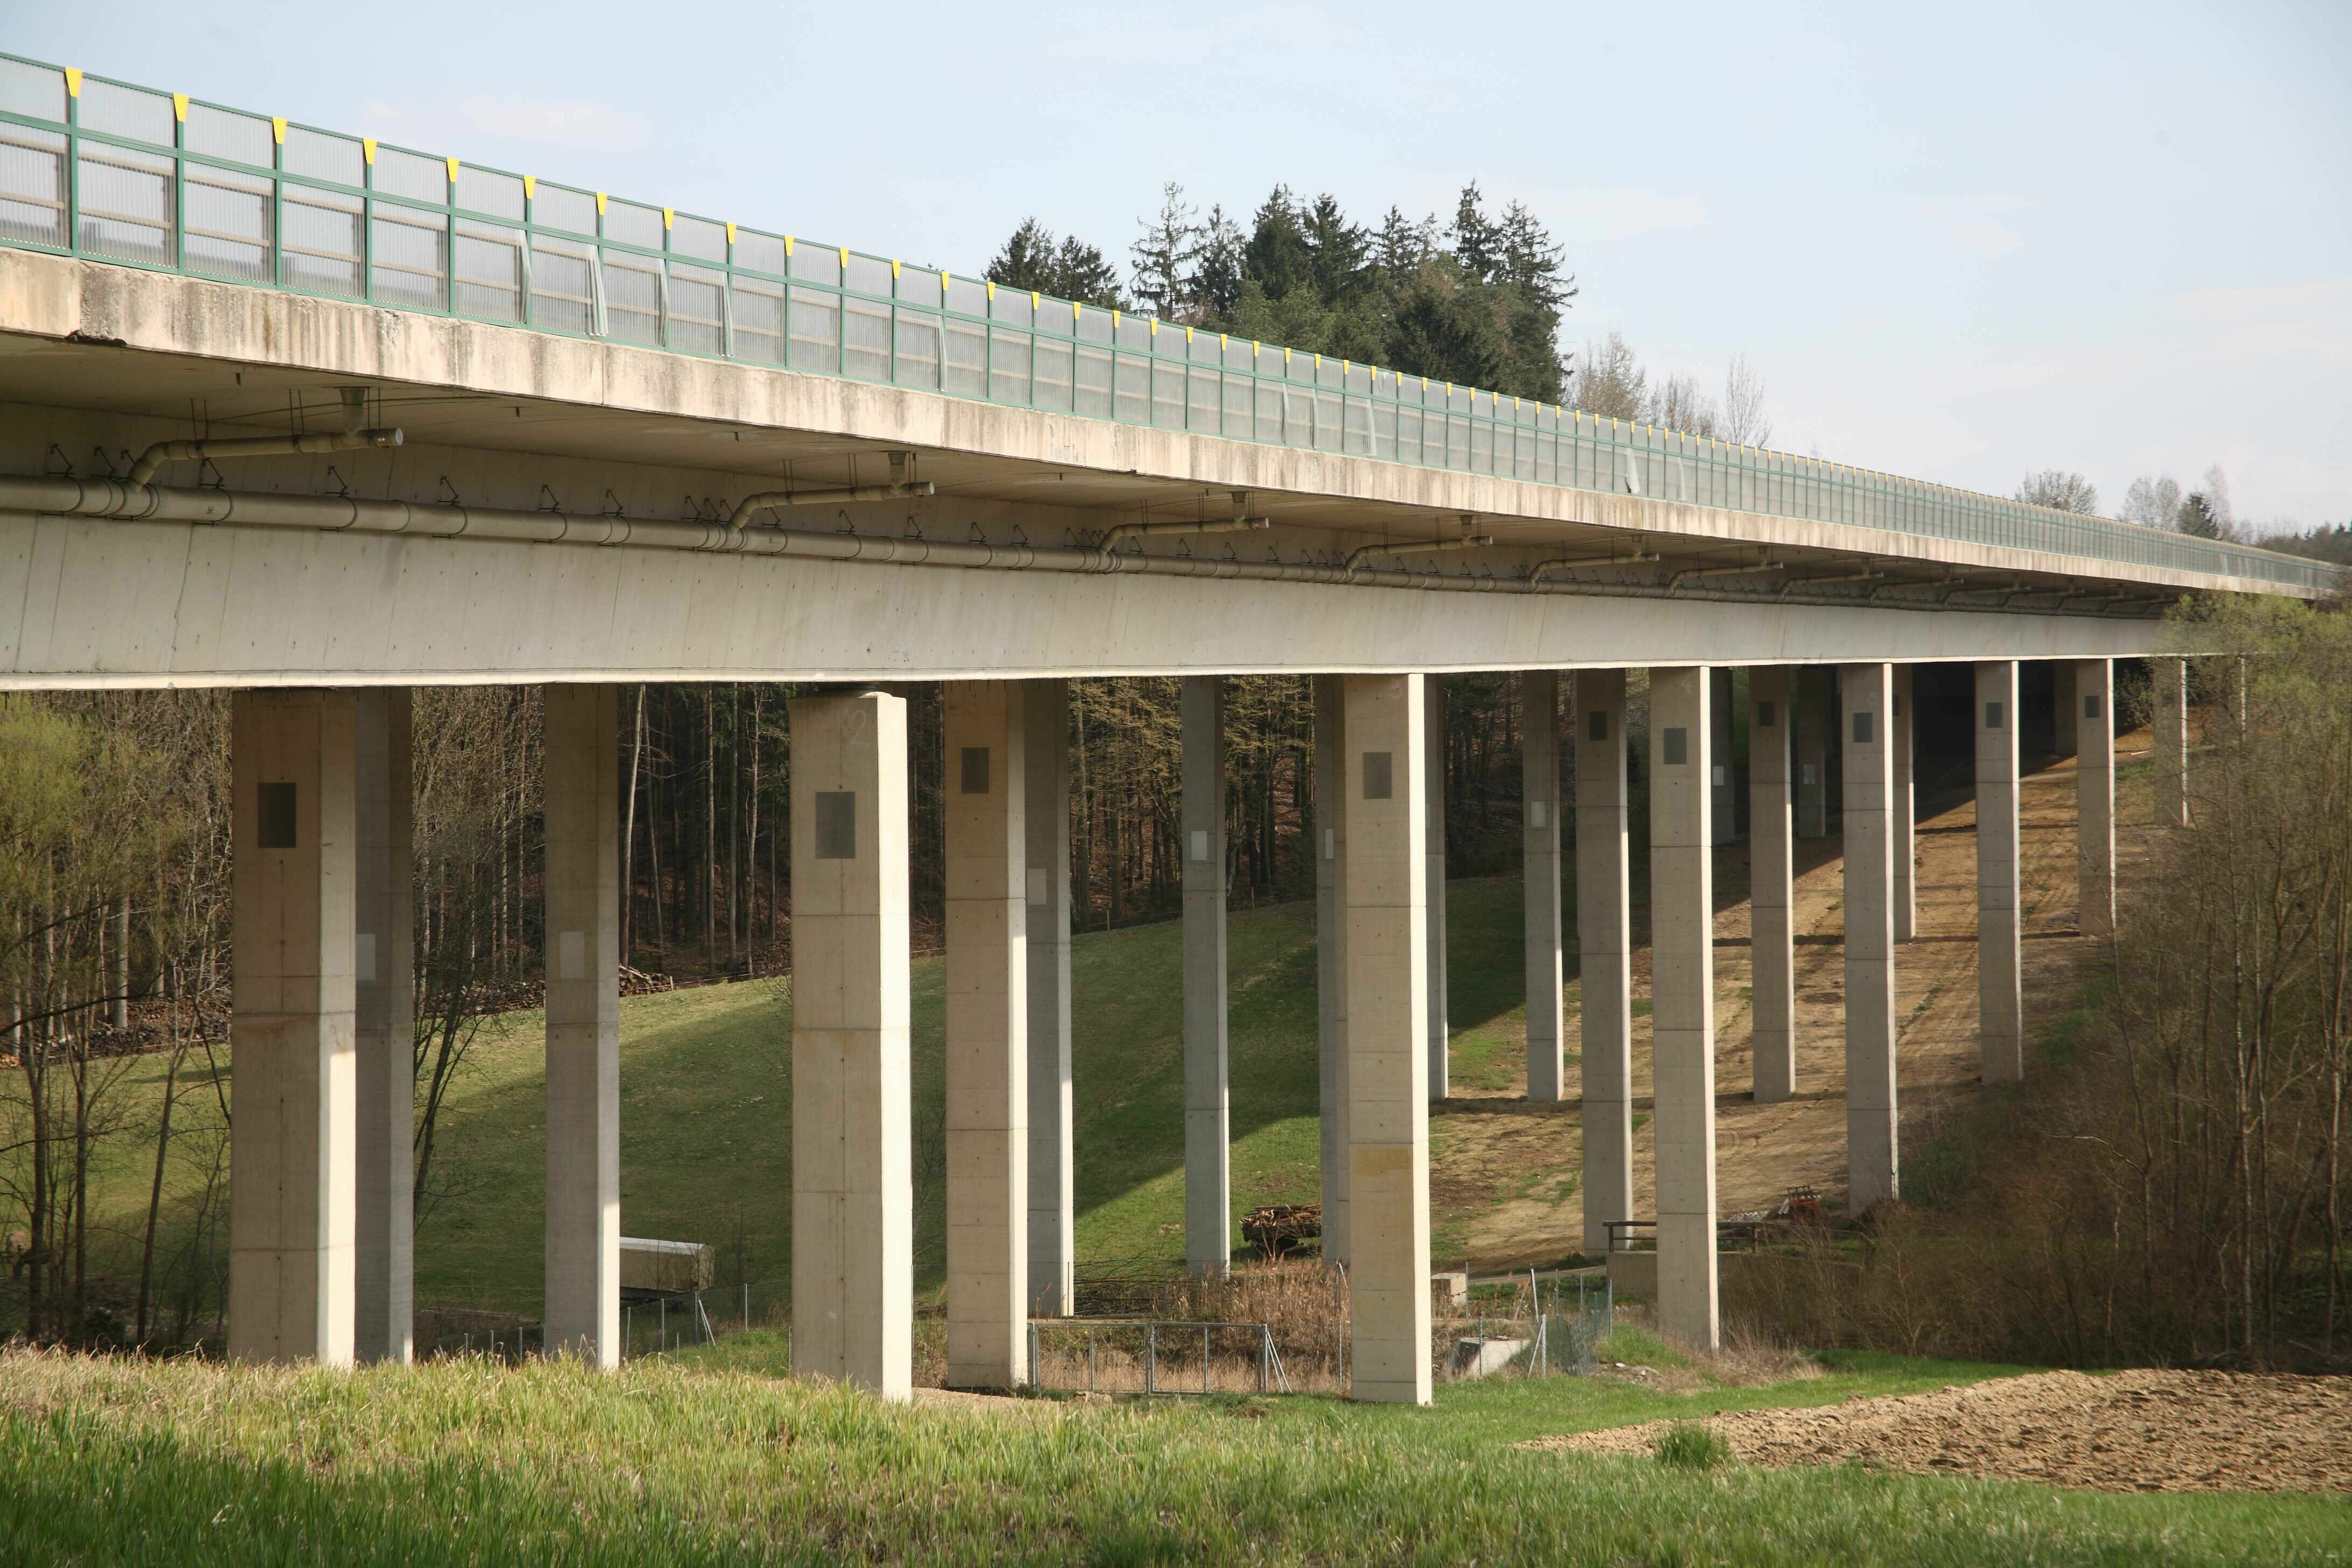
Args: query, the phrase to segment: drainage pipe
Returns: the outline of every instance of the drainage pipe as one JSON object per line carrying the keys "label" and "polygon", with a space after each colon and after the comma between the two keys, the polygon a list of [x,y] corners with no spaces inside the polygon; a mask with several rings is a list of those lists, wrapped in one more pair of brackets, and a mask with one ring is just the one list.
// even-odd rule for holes
{"label": "drainage pipe", "polygon": [[1347,558],[1342,568],[1351,582],[1358,568],[1371,556],[1447,552],[1491,546],[1496,542],[1492,535],[1465,535],[1454,538],[1423,541],[1411,541],[1367,544],[1352,551]]}
{"label": "drainage pipe", "polygon": [[[1343,566],[1108,552],[1097,547],[1057,547],[945,541],[769,527],[743,529],[723,521],[667,521],[359,499],[152,486],[133,488],[118,479],[0,476],[0,510],[103,519],[526,542],[623,546],[833,561],[1069,573],[1124,574],[1336,585],[1353,584],[1428,591],[1770,603],[1761,593],[1702,589],[1676,594],[1675,583],[1605,584],[1533,582],[1527,578],[1360,571],[1355,556]],[[1808,602],[1853,606],[1853,595],[1821,595]],[[1936,608],[1924,599],[1903,607]]]}
{"label": "drainage pipe", "polygon": [[350,449],[397,447],[403,444],[404,432],[396,427],[226,438],[167,440],[154,443],[137,459],[127,477],[127,485],[135,489],[144,489],[165,462],[215,458],[327,453]]}
{"label": "drainage pipe", "polygon": [[764,510],[819,504],[835,504],[933,496],[936,488],[931,480],[889,484],[756,493],[742,500],[732,510],[728,523],[739,529],[744,527],[752,514]]}

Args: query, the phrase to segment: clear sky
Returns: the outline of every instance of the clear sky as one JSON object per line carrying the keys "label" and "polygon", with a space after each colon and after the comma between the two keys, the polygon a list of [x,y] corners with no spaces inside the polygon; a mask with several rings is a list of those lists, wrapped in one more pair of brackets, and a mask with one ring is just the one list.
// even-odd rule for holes
{"label": "clear sky", "polygon": [[172,90],[672,206],[976,273],[1024,215],[1123,255],[1164,180],[1244,216],[1276,183],[1333,195],[1367,223],[1391,204],[1446,215],[1465,179],[1530,205],[1565,243],[1581,286],[1567,340],[1621,330],[1650,366],[1718,380],[1729,355],[1745,352],[1765,378],[1777,447],[2000,493],[2042,465],[2087,472],[2111,516],[2134,474],[2168,472],[2190,489],[2219,462],[2244,519],[2352,519],[2352,0],[1822,6],[1347,4],[941,7],[914,0],[860,5],[573,4],[210,5],[0,0],[0,48]]}

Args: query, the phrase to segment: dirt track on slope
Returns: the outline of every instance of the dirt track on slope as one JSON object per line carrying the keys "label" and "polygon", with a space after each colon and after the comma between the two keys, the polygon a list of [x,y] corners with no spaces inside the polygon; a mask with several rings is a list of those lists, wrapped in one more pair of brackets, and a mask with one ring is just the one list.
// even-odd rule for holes
{"label": "dirt track on slope", "polygon": [[[1705,1418],[1743,1462],[1774,1468],[1851,1462],[1918,1474],[1954,1474],[2115,1491],[2352,1491],[2352,1379],[2142,1369],[2102,1377],[2065,1371],[2003,1379],[1914,1395],[1853,1399],[1825,1407],[1740,1412]],[[1615,1454],[1647,1454],[1670,1422],[1533,1440],[1522,1447],[1551,1451]]]}
{"label": "dirt track on slope", "polygon": [[[1843,1037],[1843,865],[1835,837],[1794,845],[1798,1094],[1778,1104],[1753,1101],[1746,844],[1717,850],[1716,947],[1718,1207],[1725,1212],[1769,1207],[1789,1187],[1810,1184],[1841,1203],[1846,1187]],[[1523,1067],[1504,1093],[1458,1097],[1431,1107],[1442,1147],[1432,1158],[1432,1203],[1441,1216],[1458,1216],[1467,1260],[1477,1270],[1507,1270],[1549,1263],[1580,1244],[1580,1199],[1557,1195],[1580,1168],[1580,1072],[1574,1059],[1575,1017],[1570,1015],[1569,1100],[1550,1106],[1527,1102]],[[1901,1138],[1906,1154],[1922,1148],[1980,1092],[1976,1030],[1974,800],[1922,800],[1916,841],[1917,939],[1897,950]],[[2069,1010],[2099,961],[2096,944],[2080,936],[2076,921],[2075,765],[2048,760],[2021,780],[2021,882],[2026,1021],[2030,1037]],[[1633,1021],[1636,1207],[1648,1213],[1654,1181],[1649,1020],[1644,1005]],[[2118,781],[2118,874],[2127,889],[2144,862],[2153,802],[2145,777]],[[1633,955],[1636,1004],[1648,999],[1650,954],[1645,942]],[[2118,741],[2118,765],[2144,756],[2149,742],[2145,731]],[[1646,910],[1636,908],[1636,930],[1646,932]]]}

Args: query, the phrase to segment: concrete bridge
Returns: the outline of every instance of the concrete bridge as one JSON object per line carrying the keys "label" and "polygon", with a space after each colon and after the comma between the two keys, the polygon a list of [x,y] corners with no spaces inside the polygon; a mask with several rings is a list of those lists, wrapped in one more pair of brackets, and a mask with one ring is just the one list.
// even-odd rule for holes
{"label": "concrete bridge", "polygon": [[[1730,669],[1748,667],[1758,1097],[1793,1091],[1790,839],[1820,831],[1832,760],[1843,773],[1850,1156],[1856,1209],[1897,1193],[1895,969],[1911,922],[1912,687],[1920,666],[1966,666],[1976,761],[1983,1066],[1990,1082],[2023,1072],[2016,843],[2020,660],[2057,666],[2059,730],[2079,739],[2084,929],[2113,923],[2112,661],[2159,653],[2156,613],[2183,592],[2326,593],[2333,579],[2311,563],[1643,427],[1063,301],[4,58],[0,66],[0,687],[234,687],[236,1030],[230,1341],[240,1357],[341,1361],[409,1353],[409,688],[476,681],[546,683],[547,1342],[609,1363],[618,1356],[617,682],[751,679],[830,683],[793,708],[794,1357],[799,1367],[903,1393],[911,1332],[906,707],[891,682],[945,680],[950,1382],[981,1387],[1021,1381],[1025,1318],[1071,1304],[1066,689],[1070,677],[1183,676],[1187,1258],[1203,1269],[1227,1261],[1221,676],[1313,675],[1327,1245],[1351,1266],[1359,1397],[1429,1398],[1427,1101],[1444,1091],[1444,869],[1433,731],[1448,672],[1516,670],[1525,686],[1529,1094],[1561,1095],[1562,857],[1576,857],[1587,1238],[1632,1214],[1627,669],[1648,668],[1660,1310],[1666,1328],[1702,1344],[1717,1337],[1711,850],[1732,824]],[[2177,821],[2185,754],[2181,665],[2158,663],[2160,795]],[[1574,823],[1564,822],[1561,747],[1574,753]]]}

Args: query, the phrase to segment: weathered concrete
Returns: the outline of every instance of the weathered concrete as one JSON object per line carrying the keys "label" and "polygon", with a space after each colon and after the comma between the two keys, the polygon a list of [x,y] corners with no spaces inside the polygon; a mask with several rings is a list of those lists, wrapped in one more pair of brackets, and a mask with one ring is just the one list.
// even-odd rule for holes
{"label": "weathered concrete", "polygon": [[1350,1299],[1353,1336],[1351,1394],[1361,1400],[1428,1404],[1432,1383],[1427,1106],[1424,742],[1423,677],[1358,677],[1344,681],[1349,776],[1346,967],[1348,991]]}
{"label": "weathered concrete", "polygon": [[1791,758],[1790,737],[1791,671],[1786,667],[1759,667],[1749,671],[1750,860],[1753,1098],[1761,1103],[1784,1100],[1795,1092]]}
{"label": "weathered concrete", "polygon": [[2013,1082],[2022,1079],[2022,994],[2019,869],[2019,809],[2017,716],[2018,679],[2015,661],[1980,661],[1976,667],[1976,758],[1979,983],[1981,1076],[1986,1083]]}
{"label": "weathered concrete", "polygon": [[1631,962],[1625,670],[1615,668],[1578,672],[1574,681],[1580,1055],[1581,1083],[1583,1253],[1597,1258],[1608,1249],[1607,1224],[1634,1217],[1632,1162]]}
{"label": "weathered concrete", "polygon": [[549,686],[544,694],[546,1006],[545,1010],[547,1164],[544,1337],[549,1352],[577,1354],[602,1367],[617,1366],[620,1358],[618,1009],[619,921],[619,785],[616,688],[600,685]]}
{"label": "weathered concrete", "polygon": [[1833,721],[1827,669],[1804,666],[1791,672],[1790,700],[1795,767],[1794,834],[1800,839],[1817,839],[1828,836],[1828,755]]}
{"label": "weathered concrete", "polygon": [[1890,724],[1893,826],[1893,897],[1895,941],[1907,943],[1916,936],[1916,868],[1915,767],[1915,719],[1913,711],[1913,666],[1897,663],[1893,671],[1893,717]]}
{"label": "weathered concrete", "polygon": [[1327,1262],[1344,1262],[1349,1258],[1347,979],[1345,957],[1347,805],[1349,791],[1344,679],[1335,676],[1314,677],[1315,815],[1318,956],[1318,1032],[1322,1255]]}
{"label": "weathered concrete", "polygon": [[909,1117],[910,945],[906,701],[896,695],[870,692],[796,697],[791,704],[791,883],[793,944],[792,1061],[792,1353],[794,1372],[854,1383],[895,1399],[908,1398],[911,1382],[913,1208]]}
{"label": "weathered concrete", "polygon": [[232,936],[234,964],[228,1355],[241,1362],[353,1361],[357,1075],[354,1045],[354,700],[349,691],[237,692],[232,706]]}
{"label": "weathered concrete", "polygon": [[[0,251],[0,333],[34,341],[38,353],[0,356],[38,364],[52,384],[68,369],[93,399],[142,387],[183,398],[229,385],[232,370],[254,386],[356,384],[437,389],[441,395],[407,401],[403,418],[448,426],[528,408],[530,424],[574,450],[628,443],[660,461],[706,460],[714,437],[735,435],[756,466],[789,450],[782,434],[838,452],[845,443],[919,451],[996,482],[1066,475],[1104,485],[1123,479],[1125,494],[1247,490],[1311,497],[1389,524],[1472,513],[1502,539],[1554,537],[1578,523],[1640,531],[1649,540],[1816,549],[2011,573],[2074,574],[2202,591],[2266,587],[2254,580],[1946,539],[1856,524],[1814,522],[1643,495],[1602,492],[1039,411],[602,341],[585,341],[10,249]],[[0,383],[0,395],[24,395],[24,389]]]}
{"label": "weathered concrete", "polygon": [[1433,676],[1424,682],[1426,735],[1423,742],[1426,865],[1425,877],[1427,962],[1427,1092],[1432,1102],[1444,1100],[1449,1092],[1449,1032],[1447,1005],[1445,859],[1445,703],[1444,681]]}
{"label": "weathered concrete", "polygon": [[2072,731],[2077,761],[2078,927],[2086,937],[2112,937],[2116,923],[2116,858],[2113,693],[2112,664],[2106,660],[2085,660],[2074,665],[2071,685],[2074,697],[2071,713],[2061,728]]}
{"label": "weathered concrete", "polygon": [[1710,671],[1711,779],[1709,822],[1712,842],[1717,846],[1730,845],[1737,839],[1734,764],[1735,678],[1732,668],[1718,665]]}
{"label": "weathered concrete", "polygon": [[2159,826],[2187,826],[2190,822],[2187,772],[2188,731],[2187,661],[2178,658],[2155,658],[2148,661],[2153,690],[2151,724],[2153,731],[2155,823]]}
{"label": "weathered concrete", "polygon": [[1029,682],[1026,705],[1024,834],[1029,1055],[1029,1291],[1032,1312],[1039,1316],[1066,1316],[1075,1310],[1074,1110],[1071,1037],[1070,942],[1072,932],[1067,683],[1050,679]]}
{"label": "weathered concrete", "polygon": [[1223,679],[1216,677],[1190,677],[1181,683],[1182,1017],[1185,1176],[1185,1247],[1187,1266],[1195,1272],[1223,1274],[1229,1267],[1232,1241],[1227,1060],[1227,874]]}
{"label": "weathered concrete", "polygon": [[1840,673],[1843,774],[1843,890],[1849,1213],[1859,1215],[1899,1195],[1896,1061],[1897,1037],[1893,891],[1892,671],[1886,664],[1843,666]]}
{"label": "weathered concrete", "polygon": [[1010,1388],[1025,1380],[1027,1154],[1025,882],[1025,687],[1015,680],[949,682],[944,698],[945,982],[948,1382],[953,1387]]}
{"label": "weathered concrete", "polygon": [[1520,676],[1522,704],[1523,869],[1528,1099],[1540,1102],[1559,1101],[1564,1092],[1561,837],[1558,717],[1560,678],[1554,672],[1530,672]]}
{"label": "weathered concrete", "polygon": [[413,1355],[414,1204],[414,1015],[412,693],[405,688],[381,688],[358,692],[355,704],[354,952],[356,1110],[355,1355],[362,1361],[408,1362]]}
{"label": "weathered concrete", "polygon": [[1658,1321],[1664,1331],[1688,1343],[1711,1350],[1718,1342],[1716,1219],[1712,855],[1708,820],[1712,731],[1707,669],[1698,667],[1650,671],[1651,856],[1654,1058],[1659,1272]]}

